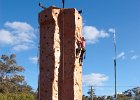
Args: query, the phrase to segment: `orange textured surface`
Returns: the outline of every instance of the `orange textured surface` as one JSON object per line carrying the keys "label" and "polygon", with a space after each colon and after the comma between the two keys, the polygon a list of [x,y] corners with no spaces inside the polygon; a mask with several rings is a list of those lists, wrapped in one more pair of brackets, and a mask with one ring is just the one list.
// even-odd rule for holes
{"label": "orange textured surface", "polygon": [[82,36],[82,18],[76,9],[72,8],[68,9],[62,9],[54,7],[50,7],[46,9],[39,13],[40,34],[40,65],[39,86],[39,96],[40,100],[82,100],[82,66],[79,65],[79,60],[76,56],[76,52],[77,44],[76,45],[77,38]]}

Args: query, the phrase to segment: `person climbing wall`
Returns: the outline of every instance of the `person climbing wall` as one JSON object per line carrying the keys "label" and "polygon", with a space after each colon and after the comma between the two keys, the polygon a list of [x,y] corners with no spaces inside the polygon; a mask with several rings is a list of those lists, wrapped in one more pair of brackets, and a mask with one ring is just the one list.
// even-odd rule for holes
{"label": "person climbing wall", "polygon": [[77,39],[77,43],[78,47],[76,50],[76,57],[77,59],[80,53],[79,62],[81,66],[83,62],[83,57],[85,60],[85,51],[86,53],[85,44],[85,38],[83,37],[79,39]]}
{"label": "person climbing wall", "polygon": [[81,52],[79,60],[80,65],[82,66],[83,62],[83,57],[85,60],[85,51],[86,53],[85,44],[85,38],[83,36],[81,39],[81,43],[80,41],[81,45]]}
{"label": "person climbing wall", "polygon": [[78,58],[81,51],[81,44],[80,40],[76,40],[78,41],[76,42],[78,47],[76,49],[76,58]]}

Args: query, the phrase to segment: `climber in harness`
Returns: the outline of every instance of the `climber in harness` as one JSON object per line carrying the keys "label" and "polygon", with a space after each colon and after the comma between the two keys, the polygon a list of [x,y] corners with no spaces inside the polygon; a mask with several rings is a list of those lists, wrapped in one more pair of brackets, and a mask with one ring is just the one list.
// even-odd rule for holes
{"label": "climber in harness", "polygon": [[83,57],[85,60],[85,51],[86,53],[85,44],[85,38],[83,37],[81,38],[79,38],[81,39],[77,41],[78,48],[76,50],[76,58],[78,58],[79,53],[80,55],[79,62],[81,67],[83,62]]}
{"label": "climber in harness", "polygon": [[79,41],[82,41],[77,39],[77,45],[76,54],[76,58],[79,58],[79,55],[81,51],[81,42]]}
{"label": "climber in harness", "polygon": [[82,67],[83,61],[83,57],[85,59],[86,50],[85,47],[85,39],[86,38],[82,37],[81,42],[81,52],[79,62]]}

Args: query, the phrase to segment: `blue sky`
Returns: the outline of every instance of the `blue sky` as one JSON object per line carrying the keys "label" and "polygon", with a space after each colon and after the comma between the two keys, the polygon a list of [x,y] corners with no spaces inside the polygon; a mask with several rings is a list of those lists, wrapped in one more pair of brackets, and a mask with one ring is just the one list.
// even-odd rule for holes
{"label": "blue sky", "polygon": [[[116,32],[117,50],[117,91],[120,92],[133,87],[127,87],[130,86],[140,86],[140,74],[139,70],[140,64],[140,49],[139,45],[140,41],[140,1],[138,0],[77,0],[66,0],[66,5],[65,3],[66,8],[75,8],[79,10],[83,10],[82,16],[83,18],[83,35],[86,37],[87,41],[86,47],[87,51],[86,59],[84,60],[83,71],[83,94],[86,94],[89,85],[98,86],[104,86],[102,87],[95,87],[95,91],[97,95],[110,95],[114,93],[114,88],[105,86],[114,86],[114,78],[113,59],[114,55],[113,40],[113,33],[108,30],[115,28]],[[38,78],[38,66],[36,62],[37,58],[38,42],[38,14],[42,9],[38,7],[38,3],[40,2],[47,7],[54,5],[58,7],[62,7],[61,0],[0,0],[0,55],[4,54],[8,55],[12,53],[16,53],[17,59],[18,64],[24,66],[26,70],[25,70],[24,74],[27,82],[35,89],[37,88]]]}

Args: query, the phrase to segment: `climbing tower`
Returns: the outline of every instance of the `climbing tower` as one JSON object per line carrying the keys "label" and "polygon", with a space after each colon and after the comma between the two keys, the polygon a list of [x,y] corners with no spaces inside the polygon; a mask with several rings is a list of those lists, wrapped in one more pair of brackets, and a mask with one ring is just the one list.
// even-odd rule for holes
{"label": "climbing tower", "polygon": [[72,8],[66,9],[59,8],[51,6],[52,7],[47,8],[41,12],[39,14],[40,34],[40,62],[39,67],[40,65],[39,78],[39,91],[38,96],[39,94],[39,100],[82,100],[82,66],[80,66],[79,62],[79,58],[76,58],[77,38],[83,37],[82,36],[82,18],[81,16],[76,9]]}

